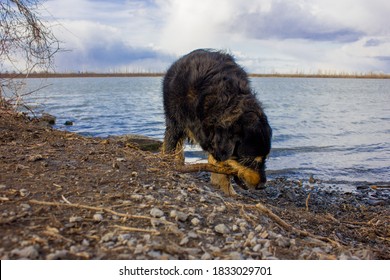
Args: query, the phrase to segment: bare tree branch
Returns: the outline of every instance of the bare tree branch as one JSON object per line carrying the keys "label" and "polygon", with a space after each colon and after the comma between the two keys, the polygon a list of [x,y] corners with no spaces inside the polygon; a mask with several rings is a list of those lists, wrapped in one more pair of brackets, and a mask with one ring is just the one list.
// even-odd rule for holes
{"label": "bare tree branch", "polygon": [[[40,19],[41,0],[0,0],[0,74],[6,72],[13,72],[18,74],[22,74],[27,78],[32,71],[47,71],[54,66],[54,56],[59,50],[59,43],[49,26]],[[15,100],[21,101],[22,94],[14,89],[19,88],[15,83],[20,82],[13,79],[6,79],[0,78],[0,107],[8,107],[17,106],[12,102]]]}

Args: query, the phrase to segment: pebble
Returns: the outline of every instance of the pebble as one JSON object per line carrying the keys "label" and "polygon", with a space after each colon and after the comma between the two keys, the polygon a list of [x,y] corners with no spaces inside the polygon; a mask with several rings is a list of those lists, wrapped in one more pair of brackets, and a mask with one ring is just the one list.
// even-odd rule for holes
{"label": "pebble", "polygon": [[262,225],[258,225],[255,229],[256,232],[261,232],[263,230],[263,226]]}
{"label": "pebble", "polygon": [[21,189],[19,190],[20,196],[24,197],[28,195],[29,193],[29,191],[25,189]]}
{"label": "pebble", "polygon": [[136,201],[140,201],[143,200],[143,196],[139,194],[134,194],[130,196],[131,199]]}
{"label": "pebble", "polygon": [[198,235],[193,231],[189,231],[188,233],[188,237],[196,239],[197,237],[198,239]]}
{"label": "pebble", "polygon": [[118,241],[123,242],[123,241],[127,241],[131,239],[131,235],[127,233],[125,234],[120,234],[118,237]]}
{"label": "pebble", "polygon": [[180,211],[172,210],[170,213],[170,217],[173,218],[177,221],[185,222],[187,219],[188,218],[188,214],[185,213]]}
{"label": "pebble", "polygon": [[210,244],[209,248],[214,254],[218,254],[221,253],[221,249],[218,247],[211,245]]}
{"label": "pebble", "polygon": [[82,251],[83,250],[82,246],[78,245],[72,245],[69,249],[69,250],[72,254],[76,254]]}
{"label": "pebble", "polygon": [[352,258],[352,256],[350,252],[346,251],[347,252],[342,252],[338,258],[340,260],[351,260]]}
{"label": "pebble", "polygon": [[153,250],[154,251],[149,251],[147,254],[148,256],[154,259],[161,259],[161,252]]}
{"label": "pebble", "polygon": [[261,250],[262,246],[261,244],[256,244],[253,248],[252,250],[255,252],[259,252]]}
{"label": "pebble", "polygon": [[143,240],[147,242],[149,242],[151,238],[151,235],[150,234],[146,234],[143,236]]}
{"label": "pebble", "polygon": [[43,156],[39,154],[35,154],[37,155],[33,155],[29,156],[28,161],[33,162],[35,162],[43,159]]}
{"label": "pebble", "polygon": [[151,195],[146,195],[144,198],[148,201],[153,201],[156,199]]}
{"label": "pebble", "polygon": [[222,234],[226,234],[230,232],[229,228],[224,224],[218,224],[218,225],[214,227],[214,230],[218,233]]}
{"label": "pebble", "polygon": [[69,218],[69,222],[71,223],[80,222],[84,219],[83,218],[79,216],[73,216]]}
{"label": "pebble", "polygon": [[238,225],[241,229],[244,228],[245,230],[248,225],[246,221],[242,221],[244,222],[240,222]]}
{"label": "pebble", "polygon": [[128,200],[124,200],[121,202],[123,206],[130,206],[134,203],[132,201]]}
{"label": "pebble", "polygon": [[241,260],[243,259],[242,255],[238,252],[231,252],[229,255],[230,259],[235,260]]}
{"label": "pebble", "polygon": [[48,254],[46,257],[46,260],[56,260],[67,259],[67,257],[68,251],[66,250],[56,250],[55,253]]}
{"label": "pebble", "polygon": [[270,253],[268,248],[264,248],[260,250],[263,259],[267,259],[272,256],[272,253]]}
{"label": "pebble", "polygon": [[151,221],[150,221],[153,228],[157,227],[163,224],[163,222],[161,220],[157,219],[151,219]]}
{"label": "pebble", "polygon": [[209,214],[206,218],[207,223],[212,224],[213,224],[216,217],[216,213],[213,212]]}
{"label": "pebble", "polygon": [[102,237],[100,242],[107,242],[113,240],[115,240],[116,239],[114,235],[115,235],[114,232],[110,232],[106,234]]}
{"label": "pebble", "polygon": [[291,245],[290,240],[289,238],[283,237],[279,237],[275,240],[277,245],[281,247],[286,248],[290,246]]}
{"label": "pebble", "polygon": [[164,216],[164,212],[161,210],[157,208],[152,208],[150,212],[150,215],[155,218],[159,218],[163,216]]}
{"label": "pebble", "polygon": [[195,217],[195,218],[192,219],[191,222],[192,225],[197,226],[200,224],[200,220],[199,219]]}
{"label": "pebble", "polygon": [[35,259],[40,255],[37,247],[32,245],[21,249],[14,249],[11,251],[11,255],[13,255],[23,259]]}
{"label": "pebble", "polygon": [[189,237],[188,236],[184,237],[180,242],[179,245],[184,246],[182,245],[186,245],[189,241]]}
{"label": "pebble", "polygon": [[94,221],[98,221],[99,222],[103,220],[103,218],[102,214],[98,213],[97,213],[93,215],[93,219]]}
{"label": "pebble", "polygon": [[28,204],[23,203],[23,204],[20,205],[23,210],[27,211],[31,209],[31,206]]}
{"label": "pebble", "polygon": [[251,246],[255,246],[257,243],[257,239],[258,238],[254,237],[249,241],[249,243]]}
{"label": "pebble", "polygon": [[207,252],[205,253],[201,256],[201,260],[211,260],[212,258],[212,256],[208,253]]}
{"label": "pebble", "polygon": [[141,244],[137,244],[139,245],[136,245],[134,252],[134,254],[139,254],[143,252],[144,250],[144,246]]}
{"label": "pebble", "polygon": [[259,234],[259,237],[263,239],[266,239],[269,235],[267,231],[263,231],[263,232]]}

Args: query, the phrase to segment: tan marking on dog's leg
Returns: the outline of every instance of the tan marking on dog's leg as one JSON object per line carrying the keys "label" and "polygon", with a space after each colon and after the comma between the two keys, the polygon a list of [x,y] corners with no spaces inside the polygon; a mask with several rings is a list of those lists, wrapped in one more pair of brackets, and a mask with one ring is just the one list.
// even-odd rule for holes
{"label": "tan marking on dog's leg", "polygon": [[176,146],[175,153],[175,159],[178,164],[184,165],[185,161],[184,150],[184,142],[181,138],[177,144]]}
{"label": "tan marking on dog's leg", "polygon": [[161,150],[162,155],[168,155],[170,154],[174,156],[174,160],[177,161],[175,162],[181,165],[184,165],[185,161],[184,153],[184,149],[183,140],[180,140],[177,144],[173,154],[167,151],[165,140],[163,143]]}
{"label": "tan marking on dog's leg", "polygon": [[166,142],[164,141],[162,145],[161,150],[162,155],[168,155],[169,153],[167,150],[166,146]]}
{"label": "tan marking on dog's leg", "polygon": [[236,196],[237,194],[230,182],[230,177],[226,175],[223,174],[211,173],[211,184],[217,187],[223,191],[226,194],[230,196]]}
{"label": "tan marking on dog's leg", "polygon": [[[230,180],[230,176],[223,174],[211,173],[211,184],[217,187],[223,191],[226,194],[230,196],[236,196],[237,194],[236,192],[232,186]],[[209,154],[208,161],[209,163],[215,165],[222,165],[221,163],[217,161],[210,155]]]}

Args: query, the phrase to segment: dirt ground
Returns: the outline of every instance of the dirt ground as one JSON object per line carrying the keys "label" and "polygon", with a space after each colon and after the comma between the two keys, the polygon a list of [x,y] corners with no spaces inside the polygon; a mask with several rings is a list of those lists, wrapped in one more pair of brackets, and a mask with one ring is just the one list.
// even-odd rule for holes
{"label": "dirt ground", "polygon": [[265,190],[247,191],[237,188],[239,194],[237,198],[228,197],[210,185],[208,173],[183,173],[176,171],[173,161],[155,152],[143,151],[142,141],[132,140],[122,137],[104,139],[84,137],[76,134],[52,129],[42,121],[30,121],[22,116],[0,111],[0,259],[390,259],[390,187],[363,185],[358,187],[355,192],[347,193],[330,188],[314,178],[303,178],[299,181],[282,178],[271,180]]}

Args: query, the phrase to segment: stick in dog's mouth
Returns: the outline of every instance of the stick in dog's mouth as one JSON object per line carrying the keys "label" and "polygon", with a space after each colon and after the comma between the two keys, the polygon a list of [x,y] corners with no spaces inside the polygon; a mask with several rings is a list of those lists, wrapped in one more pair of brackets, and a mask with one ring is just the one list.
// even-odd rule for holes
{"label": "stick in dog's mouth", "polygon": [[253,188],[257,187],[261,179],[259,174],[255,171],[249,168],[242,165],[234,160],[228,160],[223,162],[208,163],[204,163],[190,164],[180,166],[177,170],[181,172],[185,172],[187,173],[194,172],[198,172],[202,171],[235,176],[244,182],[248,187]]}

